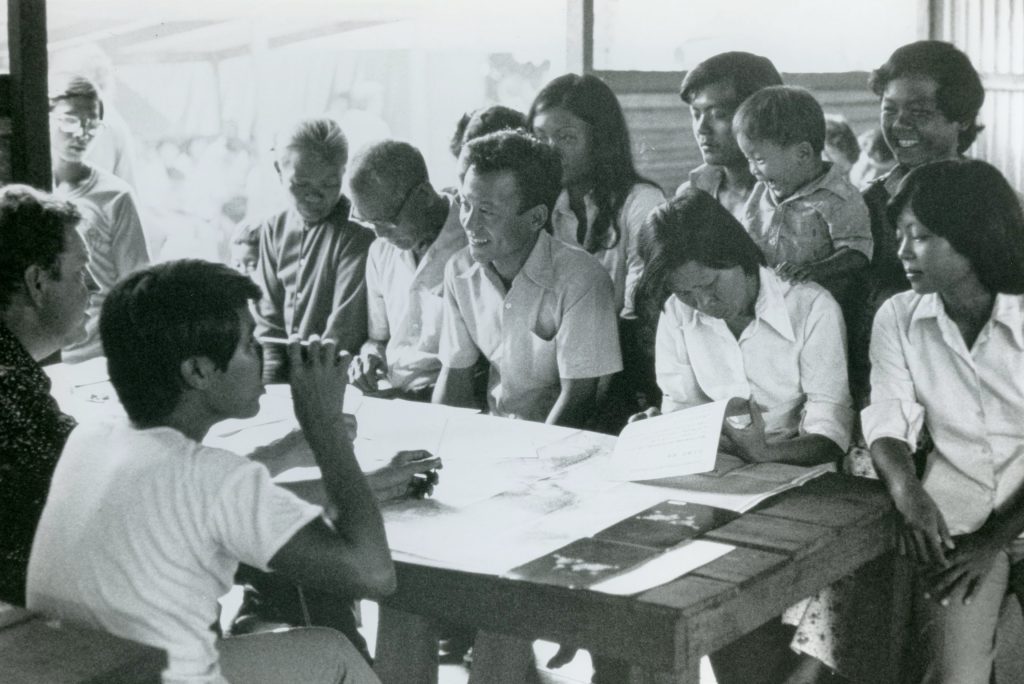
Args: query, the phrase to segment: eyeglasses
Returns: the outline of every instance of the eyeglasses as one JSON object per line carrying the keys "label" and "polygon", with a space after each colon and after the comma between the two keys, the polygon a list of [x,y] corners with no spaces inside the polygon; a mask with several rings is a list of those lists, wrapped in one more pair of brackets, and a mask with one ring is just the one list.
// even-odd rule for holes
{"label": "eyeglasses", "polygon": [[409,200],[421,184],[418,183],[408,190],[405,195],[401,204],[391,217],[386,219],[379,219],[357,216],[357,219],[370,224],[376,229],[393,230],[397,228],[397,223],[399,219],[404,211]]}
{"label": "eyeglasses", "polygon": [[58,131],[66,134],[79,136],[86,135],[94,135],[106,125],[101,119],[83,119],[69,115],[52,116]]}

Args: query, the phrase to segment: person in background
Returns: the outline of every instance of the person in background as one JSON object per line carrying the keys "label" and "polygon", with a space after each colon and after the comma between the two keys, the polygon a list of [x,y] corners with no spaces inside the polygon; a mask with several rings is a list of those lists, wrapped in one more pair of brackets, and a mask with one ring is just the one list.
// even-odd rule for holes
{"label": "person in background", "polygon": [[514,130],[526,127],[526,116],[521,112],[503,105],[493,105],[488,107],[483,107],[464,114],[458,121],[449,144],[449,149],[455,158],[459,158],[463,147],[467,142],[484,135],[502,130]]}
{"label": "person in background", "polygon": [[[104,305],[100,323],[111,381],[127,416],[75,428],[58,465],[32,548],[27,583],[28,607],[55,618],[87,625],[167,651],[166,682],[377,682],[365,661],[339,633],[321,629],[262,634],[218,640],[210,626],[219,617],[217,598],[227,592],[240,562],[277,573],[310,588],[334,594],[380,597],[394,591],[395,576],[374,486],[358,467],[342,413],[348,357],[339,353],[332,339],[292,339],[287,346],[294,410],[307,445],[323,475],[326,509],[307,502],[272,482],[269,468],[249,458],[201,444],[209,427],[225,419],[254,417],[262,394],[261,359],[249,303],[261,296],[257,285],[225,265],[185,259],[158,265],[128,276],[115,287]],[[417,463],[439,465],[439,460],[421,452]],[[411,486],[412,473],[402,472],[397,484]]]}
{"label": "person in background", "polygon": [[[839,306],[830,294],[817,284],[788,281],[766,266],[765,257],[735,218],[709,195],[689,188],[650,216],[648,258],[641,287],[663,306],[657,333],[657,379],[664,395],[660,409],[652,408],[639,418],[719,400],[740,399],[748,419],[735,426],[730,418],[724,424],[720,449],[750,463],[771,461],[801,465],[839,463],[849,445],[854,415],[847,382],[844,325]],[[723,684],[749,684],[778,682],[798,664],[787,648],[793,632],[776,619],[711,656],[717,680]]]}
{"label": "person in background", "polygon": [[[281,134],[276,149],[275,168],[289,195],[290,208],[265,220],[259,227],[260,241],[256,279],[263,293],[256,310],[256,333],[258,337],[286,338],[295,335],[305,337],[316,334],[335,339],[340,349],[356,355],[366,338],[367,322],[365,268],[369,247],[374,238],[372,230],[352,220],[350,200],[342,194],[342,179],[348,159],[348,148],[345,136],[336,122],[326,118],[304,119]],[[285,378],[284,351],[282,345],[266,345],[264,349],[264,381],[279,382]]]}
{"label": "person in background", "polygon": [[251,278],[255,278],[259,261],[259,254],[260,236],[259,225],[239,223],[231,236],[230,251],[231,266],[237,271]]}
{"label": "person in background", "polygon": [[[1000,606],[1008,592],[1024,602],[1019,576],[1024,569],[1024,242],[1024,217],[1017,195],[998,171],[984,162],[959,159],[919,164],[911,169],[886,209],[890,224],[896,226],[898,256],[912,289],[889,298],[877,312],[871,337],[871,402],[862,412],[863,429],[876,468],[888,488],[903,522],[898,548],[916,563],[911,638],[916,669],[907,681],[952,684],[987,684],[992,674]],[[913,457],[926,429],[931,436],[923,475]]]}
{"label": "person in background", "polygon": [[690,172],[688,180],[677,189],[677,195],[691,186],[709,193],[738,218],[742,217],[743,209],[755,183],[755,179],[742,152],[737,145],[733,131],[733,116],[736,110],[750,95],[764,87],[782,85],[782,78],[770,60],[764,57],[745,52],[726,52],[712,56],[687,73],[680,86],[680,98],[689,108],[693,135],[700,149],[704,163]]}
{"label": "person in background", "polygon": [[823,153],[824,159],[830,162],[849,178],[852,168],[860,158],[861,150],[858,140],[844,116],[833,114],[825,114],[826,129],[825,142]]}
{"label": "person in background", "polygon": [[892,152],[885,140],[880,128],[873,128],[861,134],[858,138],[861,154],[857,162],[851,170],[850,177],[853,184],[863,191],[876,179],[881,177],[890,172],[896,163]]}
{"label": "person in background", "polygon": [[733,125],[738,143],[757,180],[744,212],[743,225],[764,253],[768,264],[784,278],[799,282],[814,281],[827,288],[842,305],[853,299],[856,276],[868,266],[872,245],[868,214],[864,201],[840,168],[822,159],[826,128],[824,115],[816,99],[805,89],[788,86],[771,86],[750,96],[736,112]]}
{"label": "person in background", "polygon": [[103,126],[104,107],[98,91],[91,82],[81,76],[66,75],[53,78],[50,84],[50,138],[56,197],[74,201],[83,216],[78,228],[89,249],[89,271],[98,288],[90,298],[85,338],[64,347],[61,358],[67,363],[76,363],[103,355],[98,329],[98,319],[103,300],[116,282],[130,273],[148,264],[150,260],[136,204],[130,187],[120,179],[85,162],[96,132]]}
{"label": "person in background", "polygon": [[0,601],[24,606],[26,574],[32,540],[59,456],[76,421],[63,413],[50,392],[51,382],[39,363],[63,346],[85,335],[86,308],[93,282],[87,270],[88,252],[76,228],[82,216],[74,205],[22,185],[9,185],[0,190],[0,498],[3,502],[3,523],[0,527]]}
{"label": "person in background", "polygon": [[459,219],[459,203],[456,198],[436,192],[430,182],[425,161],[417,149],[407,143],[392,140],[373,144],[356,158],[350,180],[353,202],[361,220],[371,225],[379,238],[370,247],[366,270],[368,306],[368,337],[350,368],[350,379],[362,392],[376,392],[380,380],[386,379],[395,393],[402,398],[429,401],[440,370],[438,347],[442,328],[444,268],[449,258],[468,244]]}
{"label": "person in background", "polygon": [[657,391],[653,384],[653,324],[649,335],[644,336],[638,319],[634,288],[642,272],[642,261],[639,251],[640,232],[644,220],[653,208],[665,201],[661,189],[636,171],[626,121],[617,98],[608,85],[594,75],[567,74],[550,81],[536,96],[528,115],[529,131],[558,150],[562,163],[562,189],[551,215],[553,235],[567,244],[580,246],[599,260],[612,278],[625,369],[605,392],[603,428],[616,435],[630,414],[642,409]]}
{"label": "person in background", "polygon": [[886,207],[904,177],[914,168],[933,161],[959,158],[972,145],[983,127],[977,119],[986,94],[980,77],[967,56],[951,44],[939,41],[919,41],[898,48],[869,78],[869,87],[880,99],[880,125],[884,139],[896,159],[896,165],[890,173],[877,179],[862,194],[869,210],[874,247],[863,314],[850,327],[851,383],[857,406],[864,407],[870,392],[868,349],[874,314],[887,298],[910,287],[898,255],[895,227],[888,218]]}

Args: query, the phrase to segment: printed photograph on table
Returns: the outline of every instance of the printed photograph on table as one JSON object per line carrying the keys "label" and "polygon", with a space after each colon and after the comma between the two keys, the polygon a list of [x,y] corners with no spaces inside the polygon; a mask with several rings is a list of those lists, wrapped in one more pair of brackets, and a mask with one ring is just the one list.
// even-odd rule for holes
{"label": "printed photograph on table", "polygon": [[737,513],[723,509],[700,504],[669,500],[660,503],[601,531],[594,535],[594,539],[639,545],[661,549],[668,549],[682,542],[699,536],[739,517]]}

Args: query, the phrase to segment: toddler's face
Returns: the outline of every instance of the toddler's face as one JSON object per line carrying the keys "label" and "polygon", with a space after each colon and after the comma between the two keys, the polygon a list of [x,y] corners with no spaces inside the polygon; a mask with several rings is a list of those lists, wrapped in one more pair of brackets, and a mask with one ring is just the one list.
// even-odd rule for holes
{"label": "toddler's face", "polygon": [[811,151],[808,143],[799,143],[783,146],[773,142],[752,140],[742,134],[737,134],[737,141],[741,150],[748,160],[751,172],[757,180],[765,184],[777,200],[786,199],[802,186],[811,180],[815,169],[808,162],[808,155]]}
{"label": "toddler's face", "polygon": [[258,247],[255,245],[241,244],[232,244],[230,248],[230,255],[233,268],[243,274],[251,277],[255,274],[258,258]]}

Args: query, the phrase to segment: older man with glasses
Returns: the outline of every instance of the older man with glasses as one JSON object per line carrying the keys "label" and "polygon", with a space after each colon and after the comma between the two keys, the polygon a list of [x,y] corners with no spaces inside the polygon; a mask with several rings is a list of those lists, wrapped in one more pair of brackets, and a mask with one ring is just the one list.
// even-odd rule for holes
{"label": "older man with glasses", "polygon": [[437,193],[431,185],[423,157],[415,147],[403,142],[389,140],[375,144],[363,151],[355,161],[350,183],[354,204],[361,219],[371,225],[379,238],[370,247],[366,271],[368,306],[368,337],[350,368],[351,381],[364,392],[378,392],[380,381],[386,378],[395,394],[407,399],[429,401],[441,366],[437,355],[443,314],[443,278],[445,265],[452,255],[468,244],[459,221],[459,204],[457,198]]}

